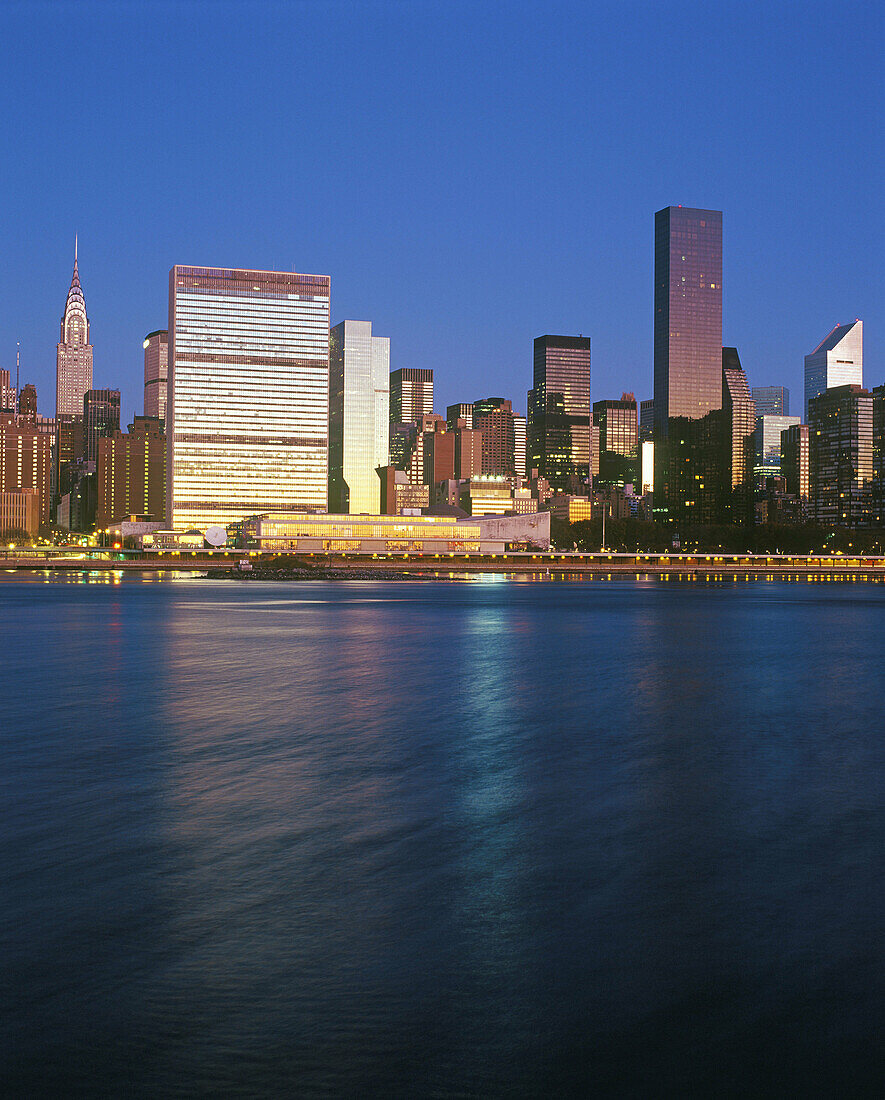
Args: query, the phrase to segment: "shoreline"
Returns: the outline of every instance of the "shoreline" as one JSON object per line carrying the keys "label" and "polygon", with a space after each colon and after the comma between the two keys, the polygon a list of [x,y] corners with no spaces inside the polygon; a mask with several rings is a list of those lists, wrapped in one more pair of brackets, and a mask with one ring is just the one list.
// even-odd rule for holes
{"label": "shoreline", "polygon": [[195,579],[226,580],[273,583],[323,581],[449,581],[492,575],[514,580],[534,581],[651,580],[694,582],[748,581],[752,580],[821,583],[885,583],[885,566],[858,564],[853,560],[792,559],[790,563],[773,562],[732,564],[719,561],[658,563],[643,561],[516,561],[504,557],[490,561],[466,560],[412,560],[394,564],[389,561],[337,561],[327,564],[302,564],[287,568],[264,567],[258,563],[249,571],[224,563],[172,559],[117,561],[106,559],[87,560],[55,559],[0,562],[0,573],[10,580],[17,573],[24,578],[38,573],[77,574],[193,574]]}

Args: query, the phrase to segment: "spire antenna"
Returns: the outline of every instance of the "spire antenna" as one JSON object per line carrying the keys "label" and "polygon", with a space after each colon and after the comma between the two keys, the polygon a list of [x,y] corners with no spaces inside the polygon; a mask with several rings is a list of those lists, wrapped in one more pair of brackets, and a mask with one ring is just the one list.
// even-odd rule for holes
{"label": "spire antenna", "polygon": [[75,231],[75,263],[77,262],[78,250],[78,235]]}

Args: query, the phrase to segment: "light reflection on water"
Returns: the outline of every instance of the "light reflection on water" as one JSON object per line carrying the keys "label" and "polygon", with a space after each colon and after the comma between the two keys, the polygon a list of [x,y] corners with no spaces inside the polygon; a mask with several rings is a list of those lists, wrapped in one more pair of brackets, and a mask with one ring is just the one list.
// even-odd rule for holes
{"label": "light reflection on water", "polygon": [[17,1093],[490,1095],[764,1089],[775,1080],[862,1090],[882,965],[875,869],[883,835],[879,793],[884,596],[879,588],[660,584],[238,584],[210,581],[142,585],[127,575],[119,585],[0,585],[0,619],[11,692],[3,734],[3,955],[12,962],[2,1056]]}

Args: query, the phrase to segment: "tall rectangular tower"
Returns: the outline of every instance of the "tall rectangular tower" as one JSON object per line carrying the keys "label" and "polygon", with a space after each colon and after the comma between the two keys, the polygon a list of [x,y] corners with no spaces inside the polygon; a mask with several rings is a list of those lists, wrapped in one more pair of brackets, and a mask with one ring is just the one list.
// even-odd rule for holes
{"label": "tall rectangular tower", "polygon": [[165,418],[167,395],[168,361],[168,330],[157,330],[147,335],[143,341],[144,357],[144,416]]}
{"label": "tall rectangular tower", "polygon": [[170,272],[169,369],[167,400],[167,523],[177,529],[230,524],[257,513],[327,507],[329,371],[329,277],[284,272],[175,266]]}
{"label": "tall rectangular tower", "polygon": [[388,464],[390,338],[372,336],[372,322],[347,320],[332,328],[330,342],[329,488],[331,510],[336,512],[379,514],[381,484],[376,469]]}
{"label": "tall rectangular tower", "polygon": [[390,373],[390,397],[389,414],[391,423],[416,424],[423,415],[431,415],[433,411],[433,373],[432,369],[408,368],[401,368]]}
{"label": "tall rectangular tower", "polygon": [[83,401],[83,417],[85,445],[85,457],[88,461],[97,462],[99,439],[108,437],[120,429],[121,405],[121,394],[119,390],[105,389],[90,389],[85,395]]}
{"label": "tall rectangular tower", "polygon": [[670,418],[678,417],[698,419],[722,405],[722,211],[679,207],[666,207],[655,215],[654,414],[657,438],[667,438]]}
{"label": "tall rectangular tower", "polygon": [[863,323],[859,320],[842,325],[836,325],[812,353],[806,356],[804,362],[804,404],[805,423],[808,423],[810,401],[828,389],[848,385],[863,386]]}
{"label": "tall rectangular tower", "polygon": [[817,523],[848,527],[869,526],[872,520],[874,465],[873,425],[874,397],[859,385],[844,385],[830,388],[809,400],[809,468],[811,514]]}
{"label": "tall rectangular tower", "polygon": [[534,339],[533,389],[528,393],[527,465],[549,481],[552,488],[579,492],[591,473],[592,455],[591,428],[591,363],[590,338],[548,335]]}

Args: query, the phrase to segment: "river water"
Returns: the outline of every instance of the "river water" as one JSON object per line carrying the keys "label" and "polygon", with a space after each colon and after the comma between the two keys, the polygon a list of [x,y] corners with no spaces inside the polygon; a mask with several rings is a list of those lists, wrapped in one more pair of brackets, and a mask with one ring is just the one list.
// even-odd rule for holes
{"label": "river water", "polygon": [[2,1092],[18,1096],[297,1096],[874,1095],[883,986],[883,727],[885,723],[885,585],[643,581],[519,583],[491,577],[462,582],[265,583],[177,578],[31,577],[0,574],[0,608],[4,695],[0,720],[0,939]]}

